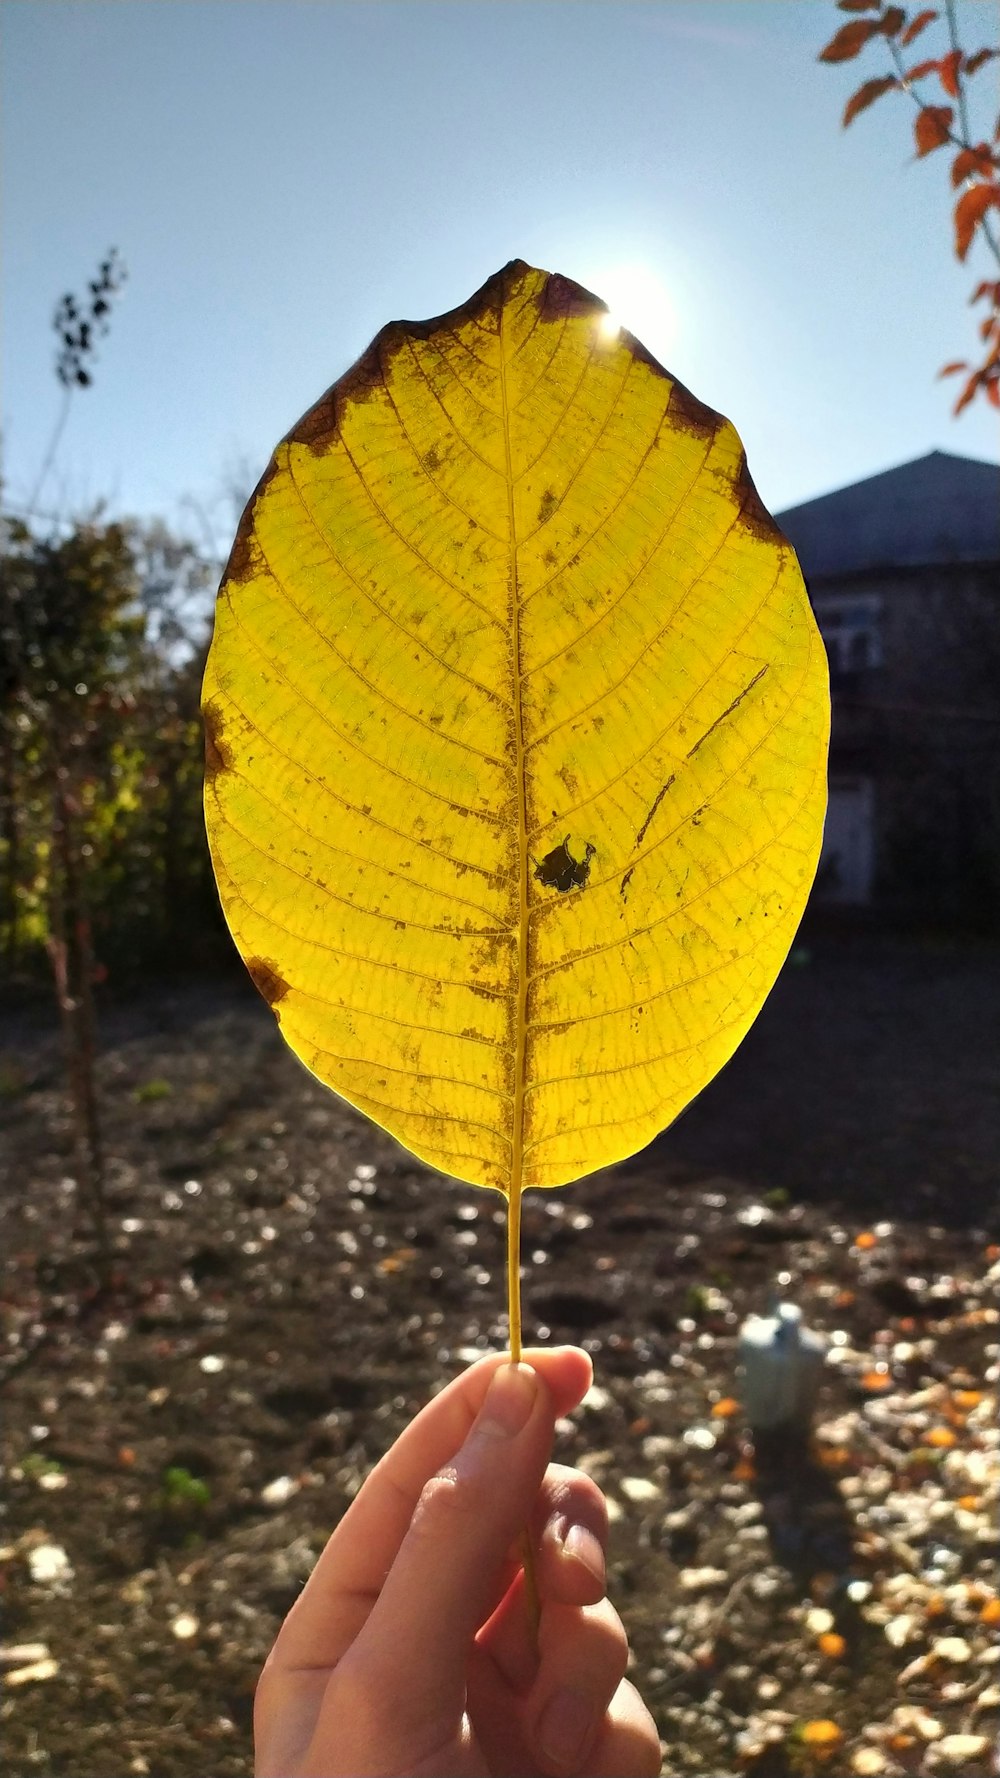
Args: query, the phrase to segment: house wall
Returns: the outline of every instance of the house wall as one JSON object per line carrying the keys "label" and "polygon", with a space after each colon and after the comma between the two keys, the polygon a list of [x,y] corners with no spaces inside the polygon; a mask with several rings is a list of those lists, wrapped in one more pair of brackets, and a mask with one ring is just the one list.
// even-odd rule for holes
{"label": "house wall", "polygon": [[828,834],[816,890],[816,900],[871,906],[892,917],[927,922],[993,924],[1000,922],[1000,565],[996,564],[881,572],[810,582],[810,594],[829,649],[833,706]]}

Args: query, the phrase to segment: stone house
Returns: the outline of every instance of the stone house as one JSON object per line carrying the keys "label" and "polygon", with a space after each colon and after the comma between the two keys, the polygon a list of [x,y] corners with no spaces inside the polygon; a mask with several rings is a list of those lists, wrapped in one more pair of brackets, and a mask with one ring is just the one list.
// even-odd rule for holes
{"label": "stone house", "polygon": [[869,909],[890,919],[937,925],[1000,925],[1000,465],[936,451],[780,513],[777,521],[796,549],[830,660],[833,713],[828,820],[814,900],[818,904]]}

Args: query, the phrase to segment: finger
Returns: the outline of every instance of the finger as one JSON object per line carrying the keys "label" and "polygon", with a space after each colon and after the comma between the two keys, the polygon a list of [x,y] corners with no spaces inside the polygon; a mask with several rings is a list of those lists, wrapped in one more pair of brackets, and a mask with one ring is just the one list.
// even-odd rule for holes
{"label": "finger", "polygon": [[[498,1353],[482,1360],[454,1380],[422,1410],[372,1472],[331,1536],[305,1588],[286,1619],[271,1655],[272,1668],[333,1666],[354,1639],[370,1613],[408,1529],[424,1484],[460,1449],[480,1409],[493,1375],[510,1360]],[[590,1357],[577,1347],[532,1349],[524,1356],[547,1386],[555,1416],[565,1414],[578,1404],[588,1389],[593,1375]]]}
{"label": "finger", "polygon": [[657,1778],[661,1770],[663,1752],[655,1722],[640,1695],[629,1681],[623,1679],[609,1707],[592,1750],[581,1770],[580,1778],[642,1778]]}
{"label": "finger", "polygon": [[[605,1715],[622,1681],[628,1657],[627,1639],[618,1615],[607,1601],[585,1608],[544,1604],[539,1629],[539,1655],[537,1670],[525,1689],[523,1682],[528,1663],[511,1665],[505,1650],[496,1660],[497,1643],[490,1640],[490,1632],[498,1625],[500,1645],[525,1609],[520,1586],[512,1588],[489,1628],[476,1639],[479,1657],[469,1676],[469,1714],[479,1737],[489,1742],[492,1724],[499,1722],[509,1739],[514,1733],[546,1774],[574,1773],[599,1744]],[[487,1754],[495,1762],[497,1749]]]}
{"label": "finger", "polygon": [[393,1696],[393,1725],[403,1746],[428,1730],[428,1724],[459,1724],[464,1707],[466,1671],[476,1631],[486,1615],[511,1540],[530,1515],[546,1466],[554,1425],[551,1397],[542,1379],[527,1365],[505,1365],[496,1370],[482,1408],[460,1451],[424,1486],[416,1510],[379,1597],[351,1652],[352,1669],[363,1674],[373,1696]]}
{"label": "finger", "polygon": [[525,1704],[525,1728],[530,1743],[545,1771],[557,1774],[576,1772],[595,1746],[609,1706],[626,1672],[629,1645],[620,1617],[607,1600],[583,1609],[554,1605],[543,1611],[539,1633],[540,1668]]}
{"label": "finger", "polygon": [[[544,1608],[547,1604],[582,1605],[598,1603],[606,1591],[605,1554],[608,1534],[607,1505],[597,1485],[581,1472],[559,1465],[549,1465],[532,1517],[531,1530],[539,1598]],[[524,1691],[531,1685],[538,1670],[539,1647],[520,1585],[514,1587],[522,1568],[522,1552],[516,1543],[508,1552],[493,1613],[476,1638],[487,1648],[501,1673],[514,1689]]]}

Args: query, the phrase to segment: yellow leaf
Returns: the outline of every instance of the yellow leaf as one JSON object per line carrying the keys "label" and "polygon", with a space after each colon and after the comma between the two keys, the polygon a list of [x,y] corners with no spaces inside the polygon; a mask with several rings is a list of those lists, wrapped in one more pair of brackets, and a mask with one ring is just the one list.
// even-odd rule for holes
{"label": "yellow leaf", "polygon": [[519,1198],[521,1187],[556,1186],[631,1154],[671,1121],[727,1060],[754,1019],[787,953],[815,870],[823,821],[828,712],[826,661],[793,552],[759,502],[733,426],[696,400],[628,334],[610,333],[604,305],[573,283],[514,261],[455,312],[426,323],[393,323],[280,444],[244,515],[223,582],[205,685],[207,827],[223,905],[236,942],[291,1047],[315,1074],[439,1170]]}

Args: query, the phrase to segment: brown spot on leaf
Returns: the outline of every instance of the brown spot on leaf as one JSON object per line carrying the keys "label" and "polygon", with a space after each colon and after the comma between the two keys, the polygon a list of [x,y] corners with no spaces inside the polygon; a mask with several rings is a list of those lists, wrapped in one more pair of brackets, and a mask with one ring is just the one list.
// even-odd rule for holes
{"label": "brown spot on leaf", "polygon": [[623,900],[627,900],[627,889],[632,877],[635,866],[630,866],[621,879],[620,890],[620,894]]}
{"label": "brown spot on leaf", "polygon": [[547,278],[541,297],[540,311],[543,321],[578,317],[596,317],[608,313],[606,303],[577,282],[561,274],[550,274]]}
{"label": "brown spot on leaf", "polygon": [[748,469],[745,453],[742,453],[738,470],[734,482],[734,489],[740,504],[739,525],[756,537],[764,541],[783,543],[787,541],[779,527],[762,502]]}
{"label": "brown spot on leaf", "polygon": [[256,545],[254,534],[254,517],[256,505],[277,471],[277,458],[272,457],[246,505],[241,516],[228,561],[220,583],[220,595],[227,586],[244,583],[251,578],[258,565]]}
{"label": "brown spot on leaf", "polygon": [[288,994],[290,985],[283,977],[274,961],[261,957],[246,958],[246,966],[256,988],[269,1004],[273,1008]]}
{"label": "brown spot on leaf", "polygon": [[234,761],[233,751],[224,738],[222,715],[218,705],[207,702],[203,710],[203,717],[205,744],[205,762],[204,771],[206,784],[212,784],[220,772],[231,768]]}
{"label": "brown spot on leaf", "polygon": [[667,418],[674,426],[699,438],[709,440],[726,424],[723,416],[703,403],[678,380],[674,379],[667,405]]}
{"label": "brown spot on leaf", "polygon": [[534,878],[546,886],[564,893],[576,887],[585,887],[589,877],[591,859],[595,854],[595,847],[587,841],[583,860],[574,860],[569,850],[569,834],[564,841],[548,853],[534,868]]}
{"label": "brown spot on leaf", "polygon": [[577,775],[568,765],[564,764],[559,769],[556,775],[561,779],[571,797],[575,797],[579,789],[579,781]]}
{"label": "brown spot on leaf", "polygon": [[636,836],[633,849],[640,845],[663,798],[675,781],[675,774],[671,774],[658,791],[648,812]]}
{"label": "brown spot on leaf", "polygon": [[550,489],[545,490],[541,498],[538,510],[538,522],[539,526],[547,524],[558,504],[558,500],[554,490]]}

